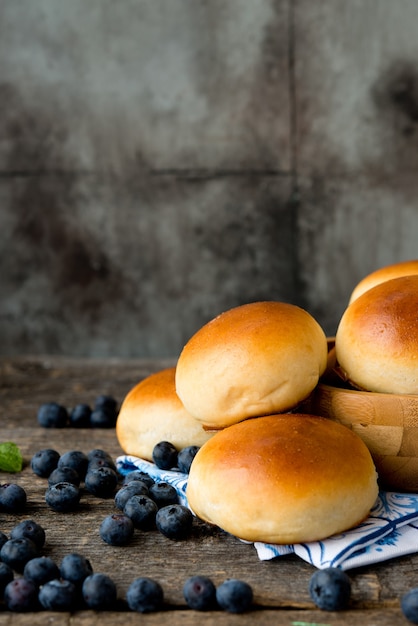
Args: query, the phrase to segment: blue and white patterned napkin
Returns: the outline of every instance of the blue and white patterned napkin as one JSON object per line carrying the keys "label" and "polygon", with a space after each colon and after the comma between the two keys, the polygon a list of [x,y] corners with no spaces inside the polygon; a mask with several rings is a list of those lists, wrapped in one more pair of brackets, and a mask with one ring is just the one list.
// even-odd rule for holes
{"label": "blue and white patterned napkin", "polygon": [[[289,545],[279,545],[256,542],[254,546],[260,560],[267,560],[293,553],[320,569],[331,566],[346,570],[379,562],[412,553],[418,552],[418,494],[414,494],[380,491],[378,498],[369,516],[363,523],[348,531],[331,537],[321,541]],[[186,492],[188,475],[175,470],[166,471],[158,469],[154,464],[134,456],[122,456],[117,459],[117,469],[123,476],[138,469],[147,473],[157,482],[168,482],[176,488],[181,503],[188,506]]]}

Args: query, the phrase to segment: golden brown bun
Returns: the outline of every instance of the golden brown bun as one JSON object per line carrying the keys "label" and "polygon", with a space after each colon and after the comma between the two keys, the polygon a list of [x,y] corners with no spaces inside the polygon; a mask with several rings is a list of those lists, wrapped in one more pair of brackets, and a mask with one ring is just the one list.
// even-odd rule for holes
{"label": "golden brown bun", "polygon": [[363,278],[354,289],[349,300],[349,304],[350,304],[361,295],[369,289],[388,280],[404,276],[418,274],[418,260],[414,259],[401,262],[382,267]]}
{"label": "golden brown bun", "polygon": [[418,275],[411,275],[386,281],[372,288],[359,297],[345,310],[338,327],[335,340],[337,360],[347,379],[357,387],[369,391],[398,394],[418,394]]}
{"label": "golden brown bun", "polygon": [[244,540],[281,544],[287,544],[320,540],[353,527],[366,518],[378,495],[377,476],[370,452],[359,436],[346,427],[328,419],[304,414],[281,414],[247,420],[218,432],[196,454],[190,470],[187,491],[189,506],[197,516]]}
{"label": "golden brown bun", "polygon": [[116,432],[119,443],[124,452],[151,461],[154,446],[161,441],[169,441],[179,450],[190,445],[200,446],[210,438],[211,434],[204,431],[200,423],[195,420],[184,408],[175,391],[175,368],[168,368],[151,375],[140,382],[127,394],[120,408],[116,426]]}
{"label": "golden brown bun", "polygon": [[294,407],[308,396],[316,385],[327,364],[327,340],[322,328],[308,312],[294,305],[280,302],[267,301],[242,305],[223,313],[204,326],[188,341],[178,359],[176,371],[176,386],[177,392],[187,410],[207,428],[219,429],[251,417],[286,411]]}

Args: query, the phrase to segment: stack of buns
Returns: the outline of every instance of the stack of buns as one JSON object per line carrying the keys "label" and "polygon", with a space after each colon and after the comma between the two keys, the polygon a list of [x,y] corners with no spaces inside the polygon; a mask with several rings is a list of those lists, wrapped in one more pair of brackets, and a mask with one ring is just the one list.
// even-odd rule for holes
{"label": "stack of buns", "polygon": [[243,539],[254,541],[282,543],[319,540],[352,527],[367,516],[377,497],[377,475],[369,450],[360,438],[348,428],[324,418],[306,414],[299,408],[316,387],[328,364],[327,339],[321,326],[307,311],[295,305],[281,302],[267,301],[241,305],[221,314],[200,328],[188,341],[179,355],[175,368],[152,375],[135,386],[122,403],[117,424],[117,434],[121,447],[126,453],[151,460],[153,446],[160,441],[169,441],[179,448],[197,444],[201,448],[193,460],[188,480],[187,495],[190,508],[198,516]]}
{"label": "stack of buns", "polygon": [[382,268],[361,281],[354,290],[348,305],[341,318],[335,337],[335,355],[339,370],[344,378],[354,387],[366,391],[396,394],[418,394],[418,261],[410,261]]}

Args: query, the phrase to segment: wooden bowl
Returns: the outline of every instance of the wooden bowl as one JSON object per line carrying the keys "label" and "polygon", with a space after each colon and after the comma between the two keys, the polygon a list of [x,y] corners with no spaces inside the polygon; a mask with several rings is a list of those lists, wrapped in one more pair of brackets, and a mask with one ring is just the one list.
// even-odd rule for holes
{"label": "wooden bowl", "polygon": [[361,437],[368,447],[374,460],[381,486],[385,489],[410,492],[418,492],[418,395],[401,395],[377,393],[357,390],[353,388],[339,376],[338,367],[332,354],[333,346],[333,339],[329,339],[330,358],[327,372],[310,397],[305,409],[312,413],[333,419],[349,427]]}

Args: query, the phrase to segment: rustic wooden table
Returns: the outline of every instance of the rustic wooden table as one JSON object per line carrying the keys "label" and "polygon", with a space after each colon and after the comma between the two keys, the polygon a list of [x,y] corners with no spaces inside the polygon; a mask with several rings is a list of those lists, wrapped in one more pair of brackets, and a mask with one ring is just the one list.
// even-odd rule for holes
{"label": "rustic wooden table", "polygon": [[[113,500],[100,499],[83,494],[79,511],[68,514],[55,513],[48,508],[44,499],[46,480],[36,477],[28,464],[32,455],[41,448],[52,447],[62,453],[71,449],[89,450],[99,447],[109,451],[115,458],[122,453],[113,430],[44,429],[37,424],[36,411],[42,402],[56,401],[70,408],[81,402],[92,403],[97,395],[107,393],[121,401],[129,389],[141,379],[152,372],[173,364],[169,361],[78,360],[54,357],[0,358],[0,391],[1,441],[15,441],[19,446],[27,463],[20,474],[0,474],[0,482],[16,482],[24,487],[28,496],[27,510],[19,516],[1,514],[0,530],[7,533],[22,519],[34,519],[46,529],[46,542],[43,552],[58,561],[68,552],[80,552],[89,558],[95,571],[109,574],[117,584],[119,596],[123,599],[130,582],[136,577],[146,575],[157,579],[164,589],[166,605],[163,612],[142,615],[126,611],[99,613],[91,611],[76,611],[72,614],[42,612],[27,614],[9,612],[0,607],[0,624],[34,626],[38,624],[127,625],[136,623],[159,624],[168,621],[173,625],[210,624],[266,624],[298,626],[366,625],[393,626],[407,623],[400,610],[400,596],[418,583],[418,554],[351,571],[352,585],[352,601],[348,611],[331,613],[318,610],[309,597],[308,582],[315,568],[296,557],[288,556],[265,562],[259,561],[255,549],[216,529],[197,522],[191,538],[185,542],[173,542],[157,532],[136,533],[133,542],[127,547],[112,547],[102,542],[98,531],[102,518],[115,510]],[[182,596],[182,584],[192,574],[208,574],[217,585],[230,576],[243,579],[252,585],[254,592],[254,610],[245,614],[233,615],[220,611],[200,613],[188,609]]]}

